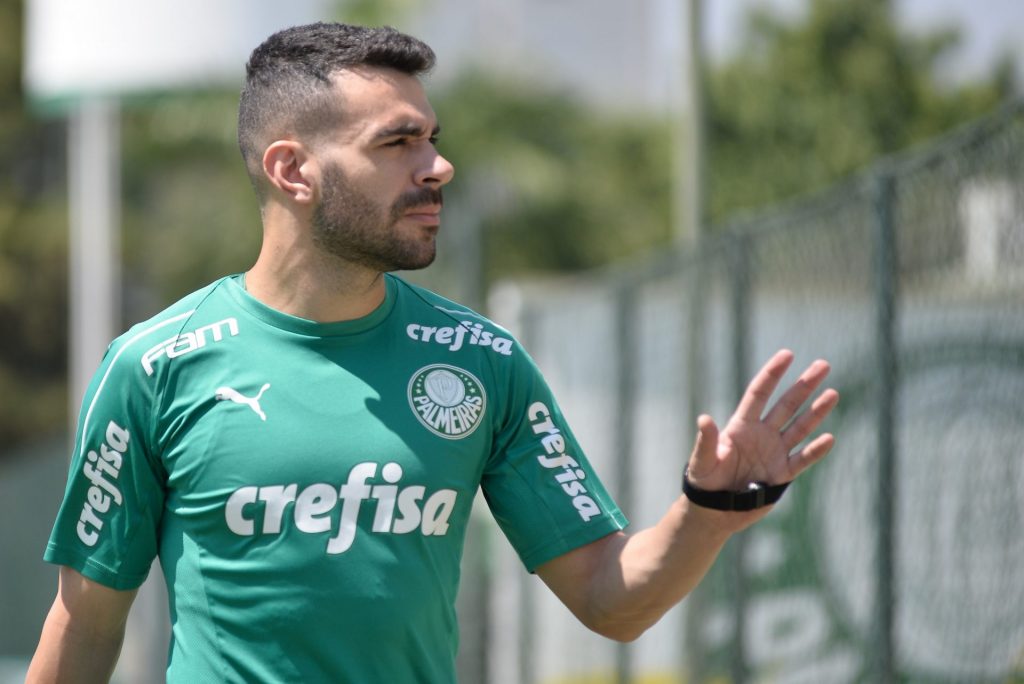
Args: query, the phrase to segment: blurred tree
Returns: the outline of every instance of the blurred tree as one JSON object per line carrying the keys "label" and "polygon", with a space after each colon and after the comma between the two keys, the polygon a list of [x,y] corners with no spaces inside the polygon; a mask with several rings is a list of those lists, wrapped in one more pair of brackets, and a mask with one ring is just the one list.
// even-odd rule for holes
{"label": "blurred tree", "polygon": [[498,194],[506,199],[498,209],[482,217],[488,278],[492,279],[534,271],[560,271],[588,268],[639,253],[669,239],[669,191],[670,147],[664,143],[669,134],[667,123],[638,115],[614,119],[561,93],[539,92],[533,87],[488,75],[468,73],[434,98],[442,129],[439,150],[454,163],[457,172],[449,193],[460,200],[460,206],[473,203],[463,196],[480,188],[473,180],[481,176],[500,186]]}
{"label": "blurred tree", "polygon": [[122,113],[123,216],[125,321],[132,322],[153,315],[178,298],[221,275],[246,270],[255,260],[262,236],[258,207],[236,144],[237,93],[220,91],[170,94],[126,107]]}
{"label": "blurred tree", "polygon": [[[943,89],[935,75],[936,62],[956,43],[952,32],[920,37],[901,35],[881,0],[813,0],[806,18],[791,24],[755,13],[743,53],[711,74],[710,157],[712,219],[719,220],[737,209],[759,206],[821,187],[871,162],[875,157],[923,139],[988,110],[1009,91],[1013,73],[1004,66],[981,84]],[[667,122],[641,116],[613,117],[558,92],[538,92],[532,85],[470,71],[444,88],[429,88],[443,127],[440,149],[458,168],[449,193],[449,228],[459,220],[454,211],[476,204],[484,235],[488,280],[531,272],[589,268],[669,243],[670,144]],[[259,212],[235,145],[236,92],[193,92],[151,98],[126,107],[122,114],[125,323],[140,320],[219,275],[246,269],[255,258],[260,240]],[[0,0],[0,165],[10,183],[0,184],[0,322],[10,333],[0,344],[0,445],[7,446],[66,425],[66,278],[67,219],[63,120],[40,120],[26,113],[20,87],[22,2]],[[369,23],[387,23],[378,3],[365,1],[354,6]],[[404,7],[408,0],[389,0],[388,7]]]}
{"label": "blurred tree", "polygon": [[341,15],[338,20],[350,23],[371,26],[394,25],[416,8],[417,0],[345,0],[341,3],[342,7]]}
{"label": "blurred tree", "polygon": [[0,0],[0,176],[5,180],[0,185],[0,329],[7,331],[0,341],[0,445],[8,448],[29,437],[37,437],[63,429],[67,412],[66,371],[67,227],[63,156],[65,130],[61,122],[32,118],[26,111],[21,89],[22,3],[17,0]]}
{"label": "blurred tree", "polygon": [[709,121],[710,219],[716,223],[739,209],[758,207],[818,189],[869,164],[872,160],[938,134],[990,110],[1013,91],[1013,69],[1007,58],[988,78],[957,88],[939,79],[939,63],[960,41],[954,29],[914,36],[898,29],[890,3],[883,0],[811,0],[804,16],[791,24],[761,10],[750,13],[743,51],[710,75]]}

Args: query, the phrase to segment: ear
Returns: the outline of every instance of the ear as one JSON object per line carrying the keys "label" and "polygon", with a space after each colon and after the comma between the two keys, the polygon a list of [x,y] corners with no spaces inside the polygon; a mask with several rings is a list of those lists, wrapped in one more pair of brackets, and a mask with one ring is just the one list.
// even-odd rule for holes
{"label": "ear", "polygon": [[269,183],[297,203],[309,203],[314,198],[314,178],[316,163],[300,142],[288,140],[279,140],[270,144],[265,150],[262,161],[263,171]]}

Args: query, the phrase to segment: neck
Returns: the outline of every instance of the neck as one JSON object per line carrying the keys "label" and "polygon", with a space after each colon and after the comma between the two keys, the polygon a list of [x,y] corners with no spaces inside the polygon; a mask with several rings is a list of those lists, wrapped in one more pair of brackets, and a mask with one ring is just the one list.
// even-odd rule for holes
{"label": "neck", "polygon": [[385,300],[385,283],[383,274],[325,252],[312,243],[308,230],[302,230],[297,222],[265,214],[263,246],[256,263],[246,274],[246,289],[257,300],[283,313],[319,322],[333,322],[351,320],[368,315]]}

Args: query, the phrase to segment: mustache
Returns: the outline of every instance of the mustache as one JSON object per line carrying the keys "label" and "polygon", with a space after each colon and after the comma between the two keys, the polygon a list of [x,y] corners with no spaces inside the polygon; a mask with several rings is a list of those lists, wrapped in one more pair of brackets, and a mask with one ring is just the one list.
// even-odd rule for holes
{"label": "mustache", "polygon": [[392,210],[393,215],[398,216],[407,209],[428,205],[434,205],[443,206],[443,197],[441,188],[424,187],[404,194],[399,197],[393,205]]}

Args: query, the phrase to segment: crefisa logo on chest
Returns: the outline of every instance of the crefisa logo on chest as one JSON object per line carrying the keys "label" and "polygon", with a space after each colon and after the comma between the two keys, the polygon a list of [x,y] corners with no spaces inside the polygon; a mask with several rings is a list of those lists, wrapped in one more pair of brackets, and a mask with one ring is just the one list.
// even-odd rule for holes
{"label": "crefisa logo on chest", "polygon": [[434,434],[447,439],[460,439],[468,436],[478,427],[486,408],[486,396],[480,381],[469,372],[457,367],[445,364],[433,364],[420,369],[413,374],[408,387],[408,396],[411,408],[421,423]]}

